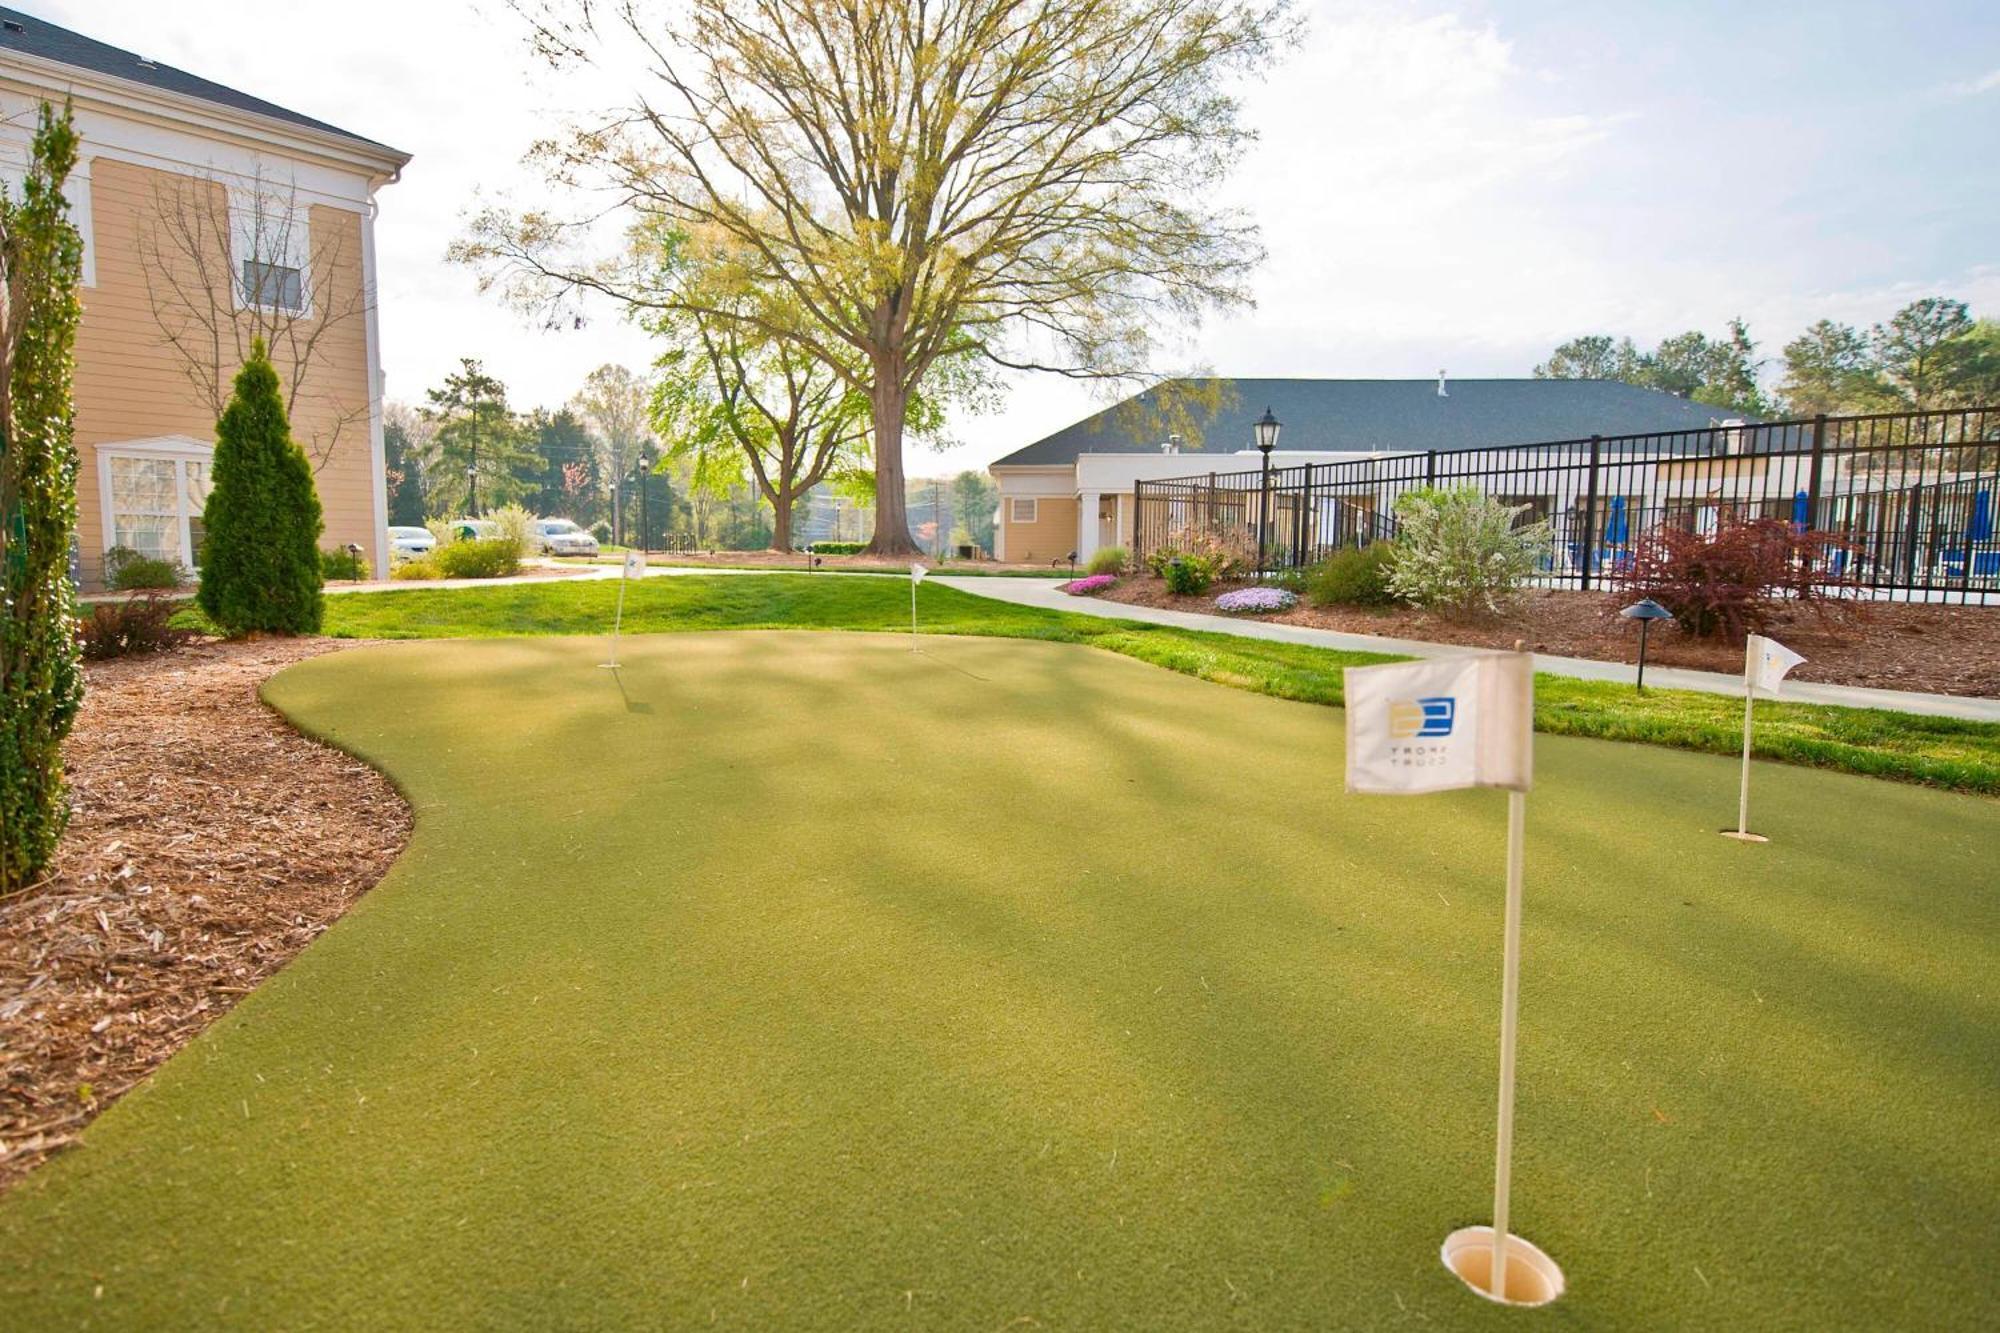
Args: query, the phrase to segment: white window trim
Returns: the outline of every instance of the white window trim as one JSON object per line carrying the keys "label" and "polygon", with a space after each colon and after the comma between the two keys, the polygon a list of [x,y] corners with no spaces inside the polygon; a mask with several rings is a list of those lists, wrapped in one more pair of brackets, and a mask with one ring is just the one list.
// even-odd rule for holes
{"label": "white window trim", "polygon": [[[1033,524],[1038,522],[1038,497],[1010,497],[1009,521],[1015,524]],[[1024,518],[1023,514],[1024,505],[1026,510]]]}
{"label": "white window trim", "polygon": [[112,458],[174,461],[181,566],[191,572],[195,570],[189,519],[191,512],[185,469],[177,465],[185,461],[194,461],[212,465],[213,449],[211,445],[183,436],[167,436],[102,444],[95,447],[99,483],[103,554],[107,554],[115,545],[116,526],[111,469]]}
{"label": "white window trim", "polygon": [[[275,315],[305,319],[313,316],[314,296],[311,270],[310,204],[302,200],[265,193],[261,206],[252,188],[230,186],[229,193],[231,269],[230,280],[236,309],[252,309]],[[300,276],[300,307],[295,310],[288,307],[264,305],[251,300],[244,279],[244,264],[249,261],[297,269]],[[265,252],[258,232],[260,219],[276,220],[288,208],[292,214],[282,219],[282,237],[268,238],[275,249]],[[282,254],[274,247],[282,239]]]}

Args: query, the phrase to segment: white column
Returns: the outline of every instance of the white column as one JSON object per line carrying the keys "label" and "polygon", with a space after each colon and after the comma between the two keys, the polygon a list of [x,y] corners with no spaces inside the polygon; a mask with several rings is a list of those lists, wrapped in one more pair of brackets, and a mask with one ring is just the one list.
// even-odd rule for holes
{"label": "white column", "polygon": [[1100,492],[1082,492],[1079,498],[1079,537],[1076,548],[1078,565],[1086,563],[1098,547]]}
{"label": "white column", "polygon": [[362,275],[365,305],[364,324],[371,488],[374,525],[371,560],[373,577],[380,579],[389,577],[389,549],[387,535],[388,503],[387,499],[384,430],[384,389],[378,316],[379,295],[374,226],[378,207],[372,193],[362,217]]}

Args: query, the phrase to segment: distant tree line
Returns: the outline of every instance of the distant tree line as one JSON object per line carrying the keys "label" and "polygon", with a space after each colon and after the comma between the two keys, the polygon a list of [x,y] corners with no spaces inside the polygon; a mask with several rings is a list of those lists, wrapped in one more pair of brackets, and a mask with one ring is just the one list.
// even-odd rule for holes
{"label": "distant tree line", "polygon": [[1912,302],[1867,330],[1823,318],[1784,345],[1775,365],[1776,385],[1766,388],[1764,372],[1767,365],[1743,320],[1733,318],[1720,338],[1692,330],[1664,339],[1652,351],[1643,351],[1629,338],[1594,333],[1563,342],[1533,372],[1537,378],[1614,380],[1671,393],[1734,413],[1770,417],[1922,410],[2000,404],[2000,321],[1973,317],[1965,301],[1929,296]]}
{"label": "distant tree line", "polygon": [[[669,352],[650,378],[611,363],[596,369],[566,404],[515,410],[504,384],[468,357],[418,404],[390,403],[384,433],[390,524],[419,526],[431,519],[475,516],[515,503],[541,516],[568,518],[588,528],[604,527],[618,543],[662,547],[678,536],[707,549],[793,549],[815,486],[830,485],[850,502],[865,506],[876,494],[851,394],[825,397],[792,366],[752,361],[775,352],[734,347],[721,354],[729,373],[711,376],[713,362]],[[949,484],[950,543],[992,548],[993,487],[984,474],[966,471]],[[936,527],[927,525],[928,549],[935,549]]]}

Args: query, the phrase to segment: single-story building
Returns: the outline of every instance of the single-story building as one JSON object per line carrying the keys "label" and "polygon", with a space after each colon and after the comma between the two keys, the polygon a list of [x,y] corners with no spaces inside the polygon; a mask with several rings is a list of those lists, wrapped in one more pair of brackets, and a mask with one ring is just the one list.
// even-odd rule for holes
{"label": "single-story building", "polygon": [[1260,466],[1251,426],[1267,409],[1283,424],[1272,459],[1274,467],[1351,462],[1372,457],[1656,432],[1694,431],[1743,419],[1708,405],[1614,381],[1523,379],[1450,380],[1443,376],[1419,380],[1247,379],[1176,381],[1146,391],[1003,457],[989,467],[999,489],[995,555],[1001,560],[1044,563],[1087,558],[1100,547],[1131,544],[1135,483],[1244,471]]}

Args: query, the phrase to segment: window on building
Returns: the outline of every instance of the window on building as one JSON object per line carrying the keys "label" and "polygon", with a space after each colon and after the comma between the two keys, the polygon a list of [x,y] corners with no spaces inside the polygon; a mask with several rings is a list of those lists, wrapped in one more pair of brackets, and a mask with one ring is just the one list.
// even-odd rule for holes
{"label": "window on building", "polygon": [[308,208],[285,183],[259,181],[256,185],[230,189],[229,203],[232,257],[238,282],[237,300],[240,306],[290,315],[310,316],[313,296],[309,267],[312,252]]}
{"label": "window on building", "polygon": [[298,313],[304,310],[304,287],[302,269],[291,266],[245,258],[241,265],[244,300],[246,304],[292,313]]}
{"label": "window on building", "polygon": [[1037,521],[1038,502],[1034,499],[1012,498],[1010,520],[1017,524],[1031,524]]}
{"label": "window on building", "polygon": [[108,448],[99,451],[107,549],[124,546],[148,557],[172,561],[192,570],[198,567],[204,538],[202,517],[210,487],[210,459],[207,447],[192,443],[163,442],[154,447]]}

